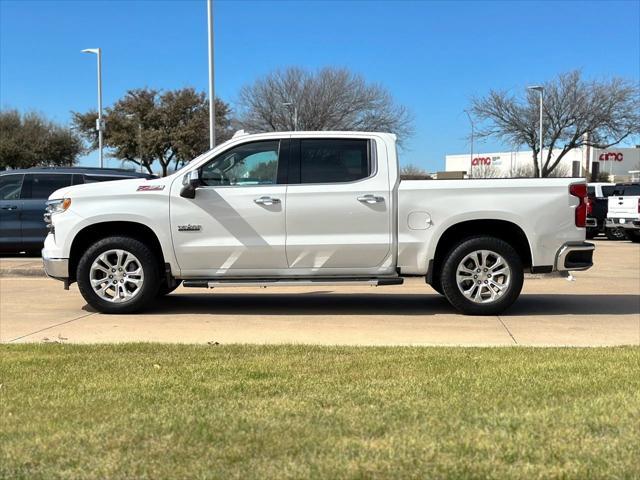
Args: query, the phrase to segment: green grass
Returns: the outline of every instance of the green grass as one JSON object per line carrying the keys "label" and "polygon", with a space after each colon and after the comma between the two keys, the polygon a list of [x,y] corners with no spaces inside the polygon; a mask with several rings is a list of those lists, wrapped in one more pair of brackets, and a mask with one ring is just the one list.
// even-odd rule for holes
{"label": "green grass", "polygon": [[92,346],[50,345],[0,346],[0,478],[331,478],[640,478],[640,349],[631,347],[590,349],[368,348],[289,346],[190,346],[141,344]]}

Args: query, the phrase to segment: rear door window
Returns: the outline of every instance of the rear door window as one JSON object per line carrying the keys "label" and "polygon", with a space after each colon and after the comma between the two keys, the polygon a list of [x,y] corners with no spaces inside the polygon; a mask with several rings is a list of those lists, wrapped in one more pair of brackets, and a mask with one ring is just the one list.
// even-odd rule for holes
{"label": "rear door window", "polygon": [[23,175],[21,174],[12,174],[8,175],[4,175],[0,177],[0,200],[18,200],[20,197],[21,187],[22,189]]}
{"label": "rear door window", "polygon": [[323,183],[341,183],[355,181],[369,177],[372,172],[372,167],[369,152],[369,141],[365,139],[301,139],[300,144],[300,183],[304,184]]}
{"label": "rear door window", "polygon": [[117,176],[101,175],[88,175],[84,174],[84,183],[89,183],[102,182],[118,180],[129,179],[134,177]]}
{"label": "rear door window", "polygon": [[640,185],[621,185],[615,187],[613,195],[616,196],[640,196]]}
{"label": "rear door window", "polygon": [[602,193],[603,197],[608,197],[612,195],[614,191],[615,187],[613,186],[602,186]]}
{"label": "rear door window", "polygon": [[36,199],[47,199],[55,190],[72,185],[72,174],[48,174],[44,173],[42,174],[34,174],[30,175],[31,185],[29,198]]}

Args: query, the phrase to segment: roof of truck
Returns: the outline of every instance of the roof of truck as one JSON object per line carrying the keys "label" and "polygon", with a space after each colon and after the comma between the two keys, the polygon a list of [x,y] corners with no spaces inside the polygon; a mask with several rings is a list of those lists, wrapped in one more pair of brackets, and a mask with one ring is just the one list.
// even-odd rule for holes
{"label": "roof of truck", "polygon": [[155,178],[155,176],[147,173],[142,173],[127,169],[117,168],[82,167],[81,167],[31,167],[33,168],[23,169],[8,170],[0,172],[0,175],[4,174],[27,173],[34,173],[83,174],[101,175],[120,176],[124,176],[134,178]]}

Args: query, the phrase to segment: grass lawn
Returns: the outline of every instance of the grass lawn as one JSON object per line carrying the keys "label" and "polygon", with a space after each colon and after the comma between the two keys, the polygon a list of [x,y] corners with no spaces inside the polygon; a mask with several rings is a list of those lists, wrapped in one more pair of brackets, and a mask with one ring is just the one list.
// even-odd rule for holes
{"label": "grass lawn", "polygon": [[550,349],[520,348],[369,348],[290,346],[193,346],[138,344],[88,346],[47,344],[0,346],[0,478],[330,478],[640,478],[640,348]]}

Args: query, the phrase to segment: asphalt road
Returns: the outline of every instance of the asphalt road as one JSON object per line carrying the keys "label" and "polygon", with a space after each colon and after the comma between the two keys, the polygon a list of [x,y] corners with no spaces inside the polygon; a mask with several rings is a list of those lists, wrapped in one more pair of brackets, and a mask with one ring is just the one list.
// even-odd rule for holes
{"label": "asphalt road", "polygon": [[[142,341],[146,342],[223,343],[295,343],[361,345],[471,345],[475,346],[544,345],[594,346],[631,344],[640,345],[640,245],[596,239],[595,267],[589,271],[575,273],[575,283],[559,278],[534,278],[526,280],[523,294],[513,307],[501,316],[473,317],[459,315],[421,279],[410,279],[402,286],[383,287],[259,288],[229,288],[210,290],[180,288],[143,314],[120,316],[103,315],[95,312],[84,302],[75,285],[67,293],[59,282],[36,276],[1,276],[0,281],[0,342],[70,342],[85,343]],[[25,265],[29,263],[26,259],[13,260]]]}

